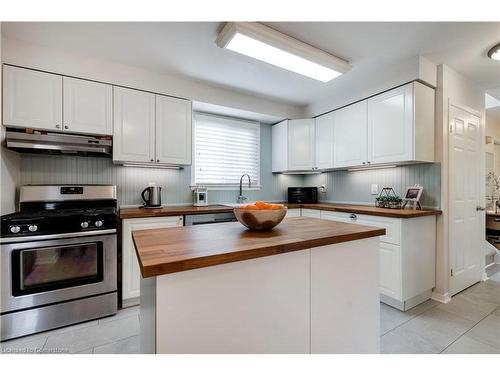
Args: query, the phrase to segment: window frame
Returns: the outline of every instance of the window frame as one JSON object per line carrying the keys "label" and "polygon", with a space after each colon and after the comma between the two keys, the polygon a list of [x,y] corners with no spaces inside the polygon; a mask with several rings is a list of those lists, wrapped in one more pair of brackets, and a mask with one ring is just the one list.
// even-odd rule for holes
{"label": "window frame", "polygon": [[262,186],[261,182],[261,124],[259,121],[255,121],[233,117],[201,112],[193,112],[192,153],[191,180],[191,188],[195,188],[197,186],[203,186],[210,190],[228,190],[235,191],[239,190],[239,184],[221,183],[213,183],[209,184],[196,182],[196,122],[198,116],[203,116],[215,118],[228,122],[233,121],[243,123],[250,125],[256,126],[258,132],[257,141],[257,147],[258,151],[257,160],[257,169],[258,173],[257,178],[257,184],[252,184],[251,188],[248,187],[248,179],[245,178],[243,182],[243,190],[245,191],[260,190]]}

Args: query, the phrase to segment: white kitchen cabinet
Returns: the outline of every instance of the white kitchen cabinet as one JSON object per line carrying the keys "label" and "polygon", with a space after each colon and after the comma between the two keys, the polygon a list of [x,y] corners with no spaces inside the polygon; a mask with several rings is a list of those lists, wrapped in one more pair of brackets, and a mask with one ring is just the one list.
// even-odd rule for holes
{"label": "white kitchen cabinet", "polygon": [[316,169],[315,162],[315,132],[314,119],[297,119],[288,121],[288,170],[294,171],[299,170],[309,170]]}
{"label": "white kitchen cabinet", "polygon": [[386,229],[386,234],[380,237],[379,255],[380,269],[379,267],[380,277],[379,283],[381,301],[399,309],[405,311],[430,298],[432,290],[435,286],[436,228],[436,216],[429,216],[410,218],[395,218],[371,215],[357,214],[321,210],[321,219],[378,227]]}
{"label": "white kitchen cabinet", "polygon": [[114,115],[113,138],[113,162],[133,162],[146,163],[155,162],[155,95],[147,92],[119,87],[114,87]]}
{"label": "white kitchen cabinet", "polygon": [[190,101],[182,99],[160,95],[156,95],[156,162],[164,164],[185,165],[190,165],[192,153],[191,151],[192,135],[192,106]]}
{"label": "white kitchen cabinet", "polygon": [[124,307],[130,306],[139,303],[141,274],[132,237],[132,232],[136,230],[140,230],[166,228],[183,226],[183,216],[172,216],[168,217],[140,218],[128,219],[122,220],[122,303]]}
{"label": "white kitchen cabinet", "polygon": [[315,166],[321,170],[332,169],[334,166],[334,119],[335,113],[331,112],[315,118]]}
{"label": "white kitchen cabinet", "polygon": [[301,216],[314,218],[318,218],[319,219],[321,217],[320,212],[320,210],[303,208],[301,210]]}
{"label": "white kitchen cabinet", "polygon": [[299,119],[295,120],[285,120],[277,124],[272,127],[272,172],[299,171],[309,171],[317,169],[315,166],[315,130],[314,119]]}
{"label": "white kitchen cabinet", "polygon": [[112,87],[111,85],[85,80],[67,77],[63,77],[63,95],[64,99],[63,104],[63,126],[65,131],[84,134],[113,135],[113,106]]}
{"label": "white kitchen cabinet", "polygon": [[367,101],[365,100],[340,109],[334,112],[334,131],[333,135],[334,143],[334,168],[340,168],[358,166],[367,164],[368,158],[367,139],[368,135],[367,128]]}
{"label": "white kitchen cabinet", "polygon": [[292,209],[288,209],[286,215],[286,217],[300,217],[301,215],[301,209],[299,208],[296,208]]}
{"label": "white kitchen cabinet", "polygon": [[373,164],[396,163],[404,161],[434,161],[434,90],[418,82],[413,82],[368,99],[368,160]]}
{"label": "white kitchen cabinet", "polygon": [[3,68],[3,124],[6,126],[38,129],[54,131],[62,131],[62,76],[33,70],[4,65]]}

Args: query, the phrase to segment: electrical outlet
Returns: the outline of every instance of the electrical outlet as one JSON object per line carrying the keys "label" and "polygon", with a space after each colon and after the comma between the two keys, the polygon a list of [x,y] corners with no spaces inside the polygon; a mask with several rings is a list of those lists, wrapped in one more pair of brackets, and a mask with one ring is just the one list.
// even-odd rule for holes
{"label": "electrical outlet", "polygon": [[373,195],[377,195],[379,192],[378,188],[378,184],[371,184],[371,194]]}

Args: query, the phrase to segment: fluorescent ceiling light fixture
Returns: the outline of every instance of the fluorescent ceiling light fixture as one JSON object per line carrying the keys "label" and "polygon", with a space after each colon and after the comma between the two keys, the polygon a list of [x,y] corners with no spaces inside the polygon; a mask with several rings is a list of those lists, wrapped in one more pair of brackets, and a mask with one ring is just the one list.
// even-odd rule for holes
{"label": "fluorescent ceiling light fixture", "polygon": [[500,60],[500,43],[490,49],[488,53],[488,57],[494,60]]}
{"label": "fluorescent ceiling light fixture", "polygon": [[346,72],[351,68],[348,62],[324,51],[286,35],[262,24],[255,22],[228,22],[219,34],[216,42],[219,47],[228,49],[236,52],[282,68],[326,83]]}
{"label": "fluorescent ceiling light fixture", "polygon": [[500,100],[489,94],[485,94],[485,107],[486,109],[498,107],[500,106]]}
{"label": "fluorescent ceiling light fixture", "polygon": [[362,171],[369,170],[382,169],[391,168],[395,168],[398,166],[394,165],[388,165],[384,166],[378,166],[368,167],[350,168],[348,170],[349,172],[354,171]]}

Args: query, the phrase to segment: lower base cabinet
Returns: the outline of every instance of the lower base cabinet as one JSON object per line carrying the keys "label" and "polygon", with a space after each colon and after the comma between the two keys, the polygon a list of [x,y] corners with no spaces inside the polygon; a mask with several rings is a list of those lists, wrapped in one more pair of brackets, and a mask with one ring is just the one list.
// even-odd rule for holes
{"label": "lower base cabinet", "polygon": [[381,301],[403,311],[410,309],[430,298],[432,290],[435,286],[436,231],[436,216],[427,216],[412,218],[396,218],[328,211],[321,210],[320,217],[324,219],[385,228],[386,234],[380,237],[379,258],[379,284]]}
{"label": "lower base cabinet", "polygon": [[139,304],[140,300],[140,285],[141,275],[139,266],[132,237],[132,232],[136,230],[155,229],[183,226],[183,216],[170,216],[168,217],[140,218],[128,219],[122,220],[122,303],[123,307],[127,307]]}

